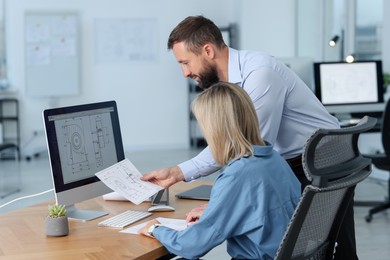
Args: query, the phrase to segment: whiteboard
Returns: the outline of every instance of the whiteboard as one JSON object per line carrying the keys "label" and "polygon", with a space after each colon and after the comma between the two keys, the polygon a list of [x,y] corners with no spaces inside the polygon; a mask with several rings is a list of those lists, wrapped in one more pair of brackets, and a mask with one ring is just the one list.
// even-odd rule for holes
{"label": "whiteboard", "polygon": [[50,13],[26,12],[25,17],[25,36],[24,34],[26,75],[25,80],[27,94],[31,96],[44,97],[75,95],[79,93],[79,77],[80,73],[79,56],[79,19],[77,13],[73,12]]}

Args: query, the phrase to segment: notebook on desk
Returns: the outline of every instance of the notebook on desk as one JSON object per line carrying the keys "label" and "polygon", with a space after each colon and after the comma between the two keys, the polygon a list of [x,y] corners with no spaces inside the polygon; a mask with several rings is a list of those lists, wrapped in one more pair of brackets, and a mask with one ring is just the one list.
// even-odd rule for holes
{"label": "notebook on desk", "polygon": [[186,199],[205,200],[209,200],[210,198],[211,193],[212,185],[202,185],[198,186],[189,190],[176,194],[176,197],[182,199]]}

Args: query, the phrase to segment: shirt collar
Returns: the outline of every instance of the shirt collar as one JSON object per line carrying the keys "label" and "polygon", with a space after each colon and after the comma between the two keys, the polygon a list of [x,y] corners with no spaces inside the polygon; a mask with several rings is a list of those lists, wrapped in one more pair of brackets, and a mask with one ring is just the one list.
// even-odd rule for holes
{"label": "shirt collar", "polygon": [[[254,145],[252,147],[254,151],[254,152],[253,156],[258,157],[266,157],[271,156],[273,150],[273,146],[268,143],[266,143],[266,146],[262,146]],[[236,161],[241,159],[242,157],[231,160],[228,164],[229,165],[230,165]],[[246,157],[248,157],[247,155]]]}
{"label": "shirt collar", "polygon": [[229,48],[229,53],[228,72],[228,80],[229,82],[237,84],[241,86],[242,80],[241,74],[240,67],[239,53],[238,50],[231,48]]}

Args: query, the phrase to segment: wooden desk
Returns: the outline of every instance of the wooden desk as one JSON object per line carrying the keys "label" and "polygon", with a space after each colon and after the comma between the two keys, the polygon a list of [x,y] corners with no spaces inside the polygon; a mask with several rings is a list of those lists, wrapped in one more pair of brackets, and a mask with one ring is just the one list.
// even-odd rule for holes
{"label": "wooden desk", "polygon": [[[139,235],[120,233],[118,229],[113,229],[96,226],[98,222],[129,209],[145,211],[150,207],[150,202],[145,202],[137,206],[130,202],[106,201],[99,197],[76,205],[79,209],[102,210],[111,213],[107,216],[85,222],[74,220],[69,220],[69,235],[64,237],[46,237],[44,229],[44,224],[47,213],[47,205],[55,202],[50,201],[0,215],[0,259],[69,259],[141,259],[155,259],[169,253],[157,240]],[[192,208],[204,203],[203,201],[176,199],[174,194],[202,184],[210,184],[209,182],[197,181],[190,183],[178,183],[170,188],[170,204],[177,210],[173,212],[159,212],[141,221],[146,221],[157,217],[180,218],[185,218],[185,214]]]}

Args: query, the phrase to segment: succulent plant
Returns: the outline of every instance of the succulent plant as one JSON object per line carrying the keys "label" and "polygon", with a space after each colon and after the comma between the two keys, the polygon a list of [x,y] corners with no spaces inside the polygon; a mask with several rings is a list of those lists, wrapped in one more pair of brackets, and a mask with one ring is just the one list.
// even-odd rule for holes
{"label": "succulent plant", "polygon": [[66,216],[66,209],[64,205],[49,205],[48,207],[49,217],[56,218]]}
{"label": "succulent plant", "polygon": [[383,84],[385,91],[386,89],[390,84],[390,73],[384,73],[383,76]]}

